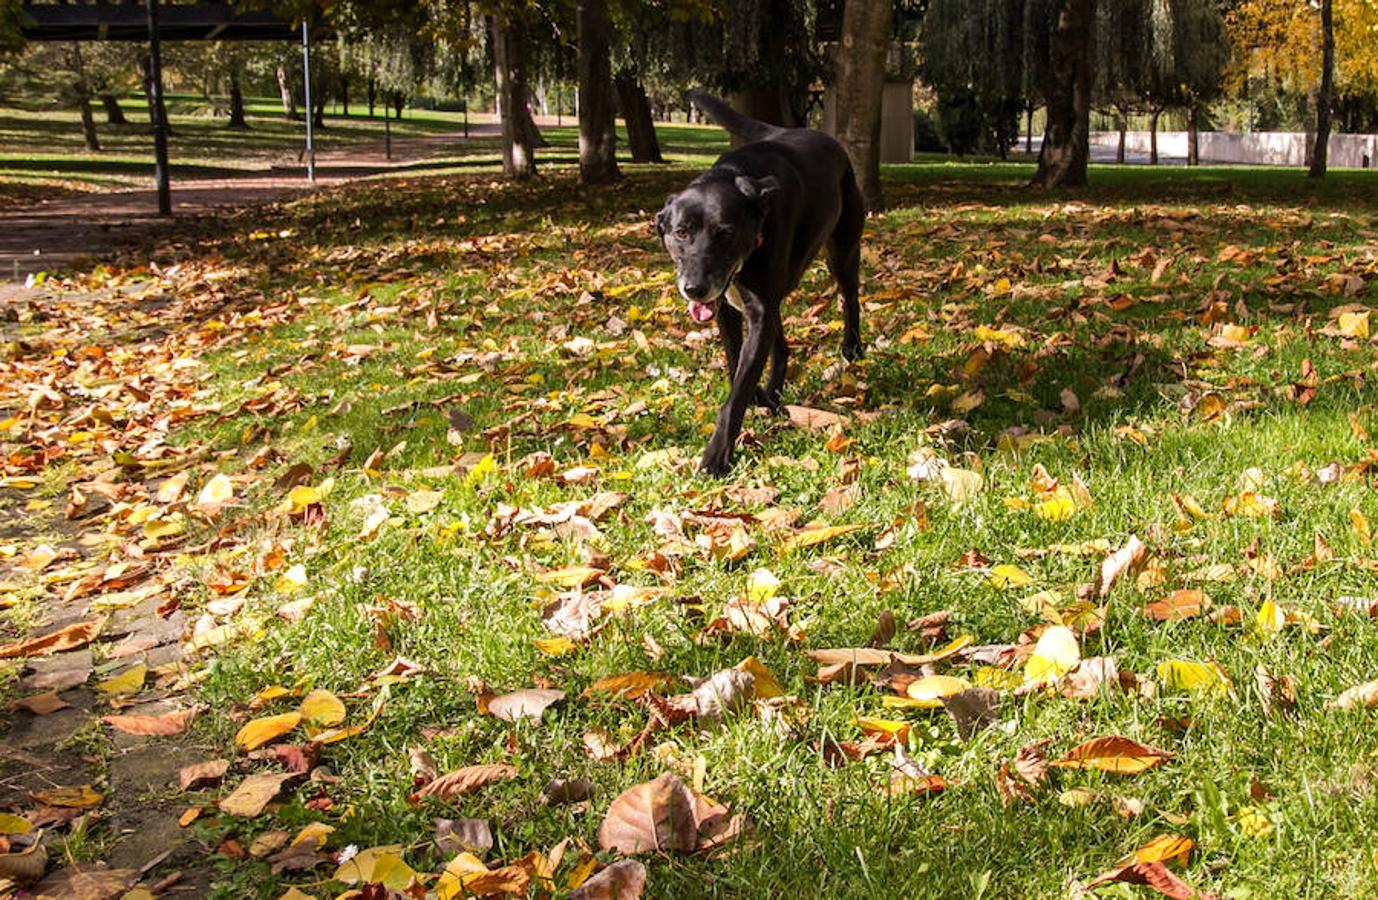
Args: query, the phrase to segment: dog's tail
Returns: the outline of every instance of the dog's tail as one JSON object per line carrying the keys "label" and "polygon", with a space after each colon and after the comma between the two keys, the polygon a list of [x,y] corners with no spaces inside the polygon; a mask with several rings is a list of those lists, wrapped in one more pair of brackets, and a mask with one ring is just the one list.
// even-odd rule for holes
{"label": "dog's tail", "polygon": [[765,139],[781,130],[779,127],[765,123],[740,113],[722,100],[699,90],[688,91],[689,100],[711,120],[732,135],[747,142]]}

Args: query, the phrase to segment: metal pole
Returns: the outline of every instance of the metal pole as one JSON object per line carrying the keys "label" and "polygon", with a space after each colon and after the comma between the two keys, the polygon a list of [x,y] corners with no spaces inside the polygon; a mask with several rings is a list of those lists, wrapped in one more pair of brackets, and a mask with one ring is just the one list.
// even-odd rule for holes
{"label": "metal pole", "polygon": [[148,0],[147,6],[150,49],[149,67],[150,95],[154,108],[150,111],[154,126],[155,164],[155,178],[159,215],[170,216],[172,212],[170,193],[166,111],[164,105],[161,72],[161,56],[158,11],[158,0]]}
{"label": "metal pole", "polygon": [[307,172],[310,183],[315,184],[316,180],[315,167],[315,154],[313,129],[314,109],[312,102],[309,35],[307,22],[303,20],[301,25],[302,41],[304,85],[304,93],[306,109],[306,144]]}

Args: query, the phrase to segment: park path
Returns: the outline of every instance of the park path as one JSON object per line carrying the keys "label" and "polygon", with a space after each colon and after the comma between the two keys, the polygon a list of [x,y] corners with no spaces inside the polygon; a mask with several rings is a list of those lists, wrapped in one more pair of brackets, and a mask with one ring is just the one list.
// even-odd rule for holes
{"label": "park path", "polygon": [[[210,179],[176,179],[172,182],[173,218],[158,217],[155,190],[149,188],[71,195],[0,211],[0,304],[23,294],[22,283],[31,273],[69,268],[84,260],[98,259],[188,230],[188,224],[234,210],[278,200],[311,190],[303,164],[245,168],[241,176]],[[452,150],[466,139],[461,131],[393,139],[393,158],[387,161],[382,140],[317,153],[317,187],[328,186],[390,171],[403,171]],[[471,137],[497,135],[497,125],[487,122],[473,122],[468,130]]]}

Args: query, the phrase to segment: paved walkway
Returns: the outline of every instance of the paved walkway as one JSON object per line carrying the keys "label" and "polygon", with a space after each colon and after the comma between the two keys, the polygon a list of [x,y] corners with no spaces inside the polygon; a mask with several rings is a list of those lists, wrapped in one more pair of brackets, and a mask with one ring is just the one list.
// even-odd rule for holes
{"label": "paved walkway", "polygon": [[[168,220],[157,215],[156,191],[146,188],[63,197],[0,211],[0,303],[14,294],[13,284],[21,284],[30,273],[68,268],[86,260],[106,256],[185,229],[187,223],[229,210],[270,202],[310,190],[304,165],[246,168],[242,177],[172,181],[173,218]],[[326,186],[390,171],[403,171],[450,152],[466,139],[462,132],[393,139],[393,160],[386,160],[382,141],[320,153],[317,159],[317,186]],[[479,122],[470,124],[470,137],[498,135],[495,123]]]}

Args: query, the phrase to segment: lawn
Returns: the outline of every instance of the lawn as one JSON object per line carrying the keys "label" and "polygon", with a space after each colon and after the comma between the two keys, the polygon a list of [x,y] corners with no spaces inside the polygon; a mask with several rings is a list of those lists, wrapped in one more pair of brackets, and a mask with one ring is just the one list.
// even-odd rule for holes
{"label": "lawn", "polygon": [[[231,765],[222,783],[169,795],[197,843],[218,897],[336,896],[361,873],[405,887],[400,860],[432,887],[455,853],[435,820],[484,819],[493,841],[467,890],[531,878],[560,894],[620,854],[599,848],[599,826],[620,793],[667,772],[743,817],[741,833],[717,848],[645,854],[647,896],[1067,897],[1141,850],[1140,867],[1228,897],[1365,896],[1378,891],[1378,735],[1371,711],[1327,707],[1347,688],[1378,678],[1374,367],[1370,317],[1378,278],[1378,184],[1358,173],[1334,173],[1319,184],[1286,170],[1095,168],[1086,193],[1052,197],[1023,191],[1029,166],[927,160],[886,170],[890,207],[867,224],[863,297],[864,361],[842,365],[837,298],[820,263],[788,303],[790,419],[752,412],[729,479],[698,477],[694,465],[725,388],[717,339],[687,318],[649,224],[653,211],[703,163],[687,130],[669,141],[683,166],[631,168],[621,185],[581,193],[567,167],[517,187],[476,171],[364,181],[240,219],[224,239],[61,279],[64,318],[26,313],[6,326],[0,408],[13,569],[0,593],[5,640],[41,631],[74,581],[122,560],[187,616],[189,656],[141,690],[201,710],[180,743]],[[241,817],[214,805],[247,778],[283,773],[304,755],[329,769],[287,780],[267,812]],[[298,871],[244,850],[269,833],[294,835],[314,821],[334,828]],[[73,483],[119,484],[109,506],[73,523],[62,517]],[[441,800],[420,789],[438,774],[483,764],[493,782]],[[1143,745],[1079,767],[1073,748],[1112,735]],[[343,733],[320,693],[302,725],[290,714],[317,689],[344,703]],[[283,729],[276,755],[246,755],[241,745]],[[1150,889],[1112,882],[1095,896],[1147,896]],[[74,549],[75,558],[34,557],[40,544]],[[876,649],[814,660],[810,650]]]}

